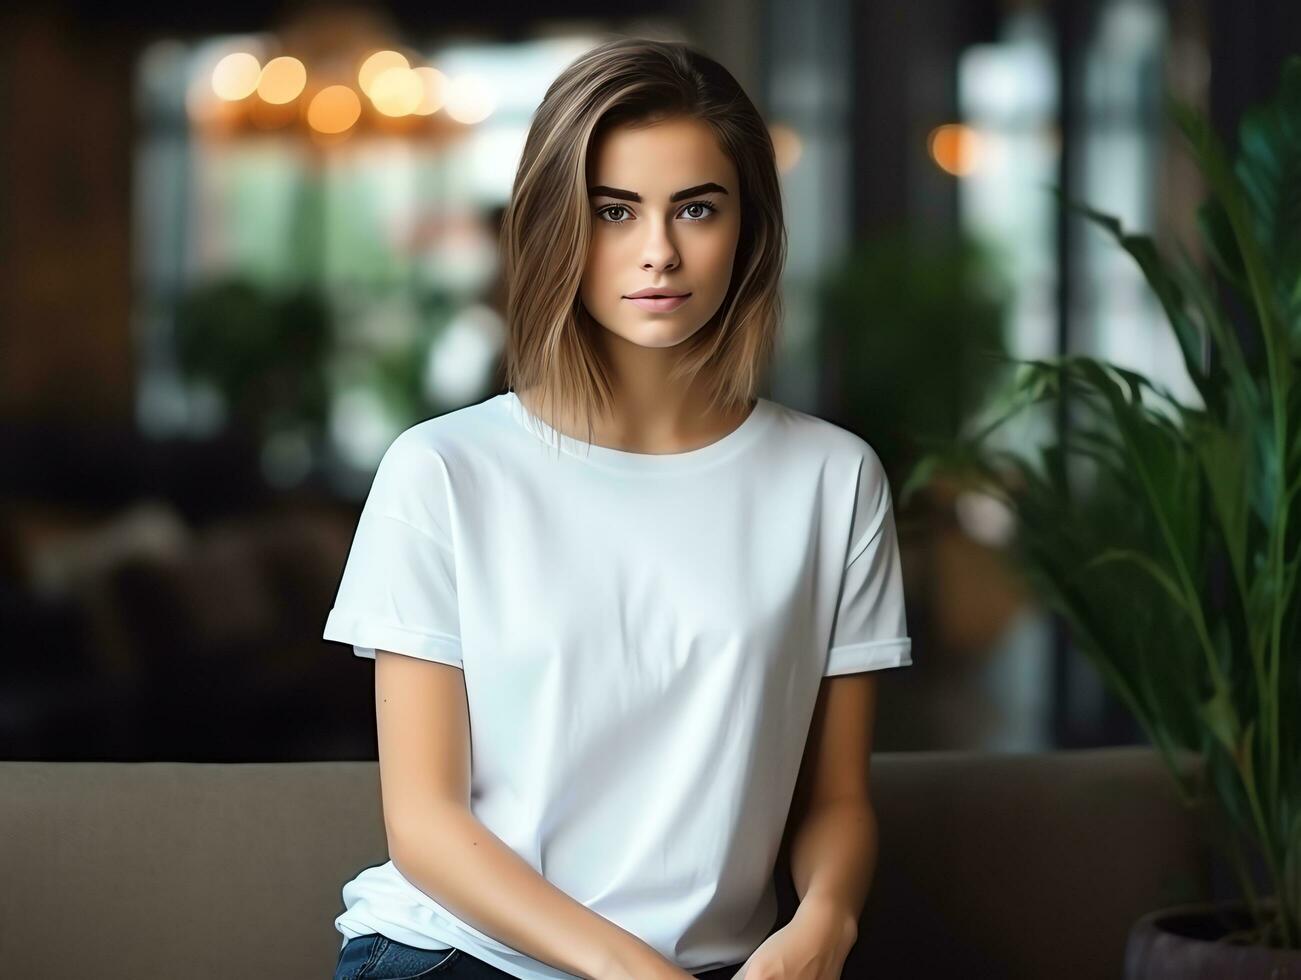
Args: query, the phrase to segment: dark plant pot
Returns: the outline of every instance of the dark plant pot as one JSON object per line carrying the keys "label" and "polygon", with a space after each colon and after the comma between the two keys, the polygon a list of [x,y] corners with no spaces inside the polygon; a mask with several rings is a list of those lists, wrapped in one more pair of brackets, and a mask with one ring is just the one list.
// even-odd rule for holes
{"label": "dark plant pot", "polygon": [[[1252,920],[1244,902],[1189,904],[1156,910],[1140,918],[1130,930],[1125,953],[1124,980],[1257,980],[1301,980],[1301,950],[1285,950],[1220,941],[1226,935],[1250,926]],[[1262,905],[1273,907],[1267,899]]]}

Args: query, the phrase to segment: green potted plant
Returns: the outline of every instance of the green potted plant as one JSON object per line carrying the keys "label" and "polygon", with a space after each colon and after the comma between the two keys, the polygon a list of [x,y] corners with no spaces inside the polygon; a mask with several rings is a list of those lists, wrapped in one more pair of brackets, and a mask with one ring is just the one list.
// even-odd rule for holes
{"label": "green potted plant", "polygon": [[179,367],[186,380],[207,382],[220,392],[232,426],[261,442],[285,431],[303,432],[314,446],[322,440],[328,417],[328,387],[326,383],[326,363],[330,347],[330,314],[319,293],[308,287],[274,288],[241,276],[203,282],[183,294],[176,310],[176,353]]}
{"label": "green potted plant", "polygon": [[[988,398],[997,377],[997,364],[990,354],[1007,355],[1002,332],[1009,290],[998,255],[972,238],[929,239],[907,229],[892,228],[860,242],[820,277],[816,291],[821,360],[838,394],[839,419],[855,431],[869,432],[872,444],[889,472],[900,472],[914,459],[918,442],[950,439],[959,433],[963,419]],[[934,357],[937,349],[947,352],[944,358]]]}
{"label": "green potted plant", "polygon": [[[1171,261],[1145,235],[1126,233],[1116,219],[1080,204],[1066,203],[1106,231],[1134,258],[1162,307],[1203,405],[1189,405],[1139,373],[1085,356],[1011,361],[1012,379],[977,426],[959,438],[930,446],[904,480],[901,502],[942,473],[997,496],[1017,518],[1011,556],[1046,603],[1064,617],[1075,640],[1161,753],[1187,806],[1207,804],[1218,847],[1237,876],[1239,900],[1153,911],[1134,925],[1127,954],[1127,977],[1258,976],[1301,975],[1301,603],[1297,575],[1301,557],[1301,118],[1301,56],[1286,62],[1277,99],[1245,114],[1232,163],[1202,114],[1167,95],[1166,106],[1203,174],[1209,191],[1196,216],[1209,267],[1203,269],[1181,246]],[[992,432],[1024,409],[1068,395],[1075,415],[1064,437],[1031,451],[993,447]],[[1239,338],[1226,311],[1224,292],[1240,299],[1245,336]],[[1199,765],[1187,770],[1178,758],[1193,752]]]}

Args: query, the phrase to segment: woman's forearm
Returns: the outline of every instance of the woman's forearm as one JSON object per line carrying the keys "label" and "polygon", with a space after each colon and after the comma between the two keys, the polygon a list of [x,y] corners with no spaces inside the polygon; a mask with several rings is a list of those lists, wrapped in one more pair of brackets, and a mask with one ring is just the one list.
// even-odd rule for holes
{"label": "woman's forearm", "polygon": [[878,832],[875,811],[866,802],[831,803],[816,807],[805,814],[794,829],[790,843],[790,863],[793,883],[800,901],[795,914],[807,918],[816,917],[837,940],[853,943],[875,872],[878,847]]}
{"label": "woman's forearm", "polygon": [[628,976],[681,979],[689,976],[640,939],[556,888],[465,808],[449,806],[436,814],[421,831],[390,836],[390,856],[403,877],[471,926],[524,954],[586,980],[622,980]]}

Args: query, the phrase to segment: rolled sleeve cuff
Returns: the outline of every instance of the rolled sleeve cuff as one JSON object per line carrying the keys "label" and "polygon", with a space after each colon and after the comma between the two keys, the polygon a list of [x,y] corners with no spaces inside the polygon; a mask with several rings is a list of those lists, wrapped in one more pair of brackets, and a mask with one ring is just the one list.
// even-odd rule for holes
{"label": "rolled sleeve cuff", "polygon": [[911,637],[898,637],[832,647],[829,651],[824,677],[907,665],[911,664]]}
{"label": "rolled sleeve cuff", "polygon": [[420,630],[355,615],[333,608],[328,615],[323,634],[325,640],[351,644],[356,656],[375,659],[378,648],[431,661],[463,667],[460,638],[449,634]]}

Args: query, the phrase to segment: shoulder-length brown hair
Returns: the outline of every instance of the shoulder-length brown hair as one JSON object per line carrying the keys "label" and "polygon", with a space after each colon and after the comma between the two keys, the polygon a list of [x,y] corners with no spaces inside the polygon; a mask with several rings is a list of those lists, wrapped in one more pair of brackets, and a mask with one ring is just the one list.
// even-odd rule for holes
{"label": "shoulder-length brown hair", "polygon": [[532,120],[500,231],[506,290],[507,334],[504,367],[508,388],[538,387],[540,404],[561,407],[563,417],[586,418],[590,443],[593,415],[605,415],[611,406],[611,377],[594,341],[596,325],[578,296],[593,222],[586,180],[589,151],[604,132],[620,124],[645,124],[671,117],[688,116],[709,125],[736,168],[740,181],[741,223],[731,283],[718,313],[683,345],[683,355],[672,371],[673,380],[703,377],[713,404],[728,408],[749,405],[774,350],[782,310],[778,285],[786,254],[786,235],[773,145],[765,121],[732,75],[717,62],[683,43],[637,38],[617,38],[597,45],[568,66],[551,84]]}

